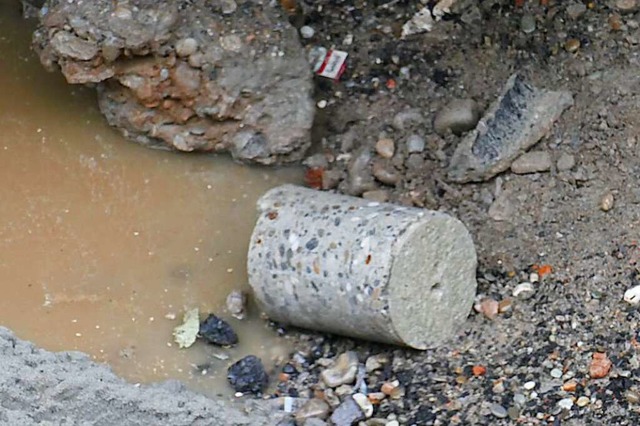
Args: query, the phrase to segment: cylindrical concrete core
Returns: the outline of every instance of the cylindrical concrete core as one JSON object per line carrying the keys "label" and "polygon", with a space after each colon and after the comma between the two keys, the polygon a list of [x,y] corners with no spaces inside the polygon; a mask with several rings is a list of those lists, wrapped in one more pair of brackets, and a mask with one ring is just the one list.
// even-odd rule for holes
{"label": "cylindrical concrete core", "polygon": [[381,203],[285,184],[269,191],[258,202],[259,218],[253,232],[248,255],[249,281],[259,305],[271,319],[286,324],[365,339],[423,349],[436,346],[452,335],[469,314],[476,294],[476,254],[471,235],[460,221],[442,213]]}

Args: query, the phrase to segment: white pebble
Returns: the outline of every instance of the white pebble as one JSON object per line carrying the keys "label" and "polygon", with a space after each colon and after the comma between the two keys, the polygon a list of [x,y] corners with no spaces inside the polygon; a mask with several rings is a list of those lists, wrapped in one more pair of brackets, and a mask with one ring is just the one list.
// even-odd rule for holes
{"label": "white pebble", "polygon": [[372,404],[367,397],[367,396],[361,393],[357,393],[351,396],[356,402],[359,406],[367,418],[370,418],[373,414],[374,408]]}
{"label": "white pebble", "polygon": [[513,296],[525,299],[531,296],[534,292],[534,288],[532,284],[528,282],[524,282],[520,284],[519,284],[514,288],[513,292]]}
{"label": "white pebble", "polygon": [[531,390],[535,388],[536,384],[536,382],[534,381],[528,381],[522,386],[527,390]]}
{"label": "white pebble", "polygon": [[636,285],[638,286],[633,287],[625,292],[624,297],[624,301],[625,301],[631,304],[636,304],[640,303],[640,285]]}
{"label": "white pebble", "polygon": [[559,401],[558,402],[558,406],[565,410],[571,410],[572,406],[573,408],[574,403],[572,398],[565,398]]}
{"label": "white pebble", "polygon": [[313,28],[305,25],[306,26],[302,26],[299,31],[301,36],[306,39],[312,38],[314,36],[315,32]]}

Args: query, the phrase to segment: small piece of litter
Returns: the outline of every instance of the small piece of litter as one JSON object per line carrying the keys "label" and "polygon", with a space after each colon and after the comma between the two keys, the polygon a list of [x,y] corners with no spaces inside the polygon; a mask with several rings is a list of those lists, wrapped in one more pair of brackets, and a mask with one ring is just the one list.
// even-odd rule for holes
{"label": "small piece of litter", "polygon": [[285,413],[291,413],[293,410],[293,399],[290,397],[284,397],[284,406],[283,408]]}
{"label": "small piece of litter", "polygon": [[195,341],[200,328],[199,313],[198,307],[186,312],[183,318],[183,323],[175,328],[173,332],[175,342],[179,345],[180,348],[189,348]]}

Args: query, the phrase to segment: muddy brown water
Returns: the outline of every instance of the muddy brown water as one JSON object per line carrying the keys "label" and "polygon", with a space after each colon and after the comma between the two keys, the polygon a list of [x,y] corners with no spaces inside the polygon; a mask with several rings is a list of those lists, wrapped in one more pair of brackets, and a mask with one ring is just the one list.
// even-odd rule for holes
{"label": "muddy brown water", "polygon": [[[262,193],[281,182],[300,182],[301,172],[296,169],[279,170],[239,166],[225,156],[187,155],[150,150],[127,141],[105,123],[97,108],[92,90],[67,85],[61,75],[45,73],[29,46],[33,26],[24,24],[14,2],[1,2],[0,7],[0,247],[0,323],[48,350],[79,350],[90,354],[95,360],[109,363],[117,373],[131,382],[150,382],[173,378],[185,381],[191,388],[209,394],[230,393],[225,377],[227,365],[247,354],[259,355],[266,363],[286,353],[290,346],[262,321],[254,308],[246,321],[235,320],[225,313],[225,296],[233,289],[246,289],[246,252],[255,217],[255,202]],[[203,313],[214,312],[229,320],[240,336],[240,345],[234,349],[222,349],[200,343],[186,350],[178,349],[172,338],[172,330],[178,324],[185,309],[197,307]]]}

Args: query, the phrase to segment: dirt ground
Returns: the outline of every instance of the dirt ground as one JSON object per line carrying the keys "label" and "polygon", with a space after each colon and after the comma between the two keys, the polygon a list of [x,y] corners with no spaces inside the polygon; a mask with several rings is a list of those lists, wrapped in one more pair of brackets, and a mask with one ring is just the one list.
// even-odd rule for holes
{"label": "dirt ground", "polygon": [[[290,360],[296,370],[278,385],[277,394],[304,397],[323,390],[317,378],[325,363],[347,349],[355,350],[362,361],[372,354],[388,354],[392,362],[368,377],[369,391],[378,391],[384,381],[398,380],[405,394],[375,405],[374,418],[398,420],[400,424],[431,425],[500,425],[504,424],[559,425],[632,425],[640,423],[640,367],[637,334],[640,317],[636,307],[623,301],[624,291],[640,283],[638,160],[640,124],[640,27],[637,9],[621,10],[619,1],[547,2],[526,1],[522,8],[507,0],[460,1],[450,16],[429,33],[400,38],[401,26],[420,8],[416,1],[317,0],[301,3],[302,12],[291,17],[296,26],[309,25],[315,32],[303,45],[333,47],[349,52],[347,71],[338,83],[317,76],[315,98],[319,106],[314,135],[316,147],[311,163],[323,169],[327,189],[447,212],[461,219],[473,234],[479,257],[478,296],[500,301],[505,309],[492,319],[475,311],[451,343],[436,350],[419,352],[290,330],[300,338],[300,349]],[[433,129],[434,114],[453,99],[472,98],[485,110],[499,93],[509,76],[517,70],[538,88],[571,91],[575,103],[556,123],[550,135],[532,149],[549,153],[554,162],[549,172],[520,175],[508,171],[484,183],[455,184],[446,179],[446,166],[461,136],[438,136]],[[532,271],[542,277],[527,300],[512,296],[517,285],[530,280]],[[396,149],[392,159],[380,158],[373,147],[380,138],[392,138]],[[613,367],[603,375],[590,373],[594,354],[605,354]],[[405,140],[414,133],[426,141],[424,152],[408,154]],[[365,152],[372,157],[367,168],[348,167],[352,158]],[[371,176],[373,164],[391,174],[386,184]],[[524,33],[522,21],[526,14],[536,22],[535,31]],[[349,182],[357,173],[367,185],[355,189]],[[398,124],[407,110],[418,112],[402,126]],[[576,160],[569,168],[555,162],[562,157]],[[614,203],[602,209],[603,197]]]}
{"label": "dirt ground", "polygon": [[[308,359],[312,373],[298,389],[316,381],[314,357],[328,357],[352,347],[365,359],[370,354],[389,352],[394,362],[368,384],[375,392],[383,381],[397,379],[406,389],[405,397],[377,405],[375,418],[395,414],[402,424],[511,424],[630,425],[639,423],[637,397],[640,363],[637,354],[638,310],[622,300],[625,291],[638,283],[638,148],[640,127],[639,14],[616,7],[616,2],[526,2],[522,9],[507,1],[460,2],[457,12],[430,33],[399,39],[399,26],[415,12],[414,2],[385,2],[319,1],[310,6],[305,23],[315,29],[315,38],[303,42],[335,47],[350,52],[347,72],[338,85],[317,77],[316,101],[328,101],[318,118],[316,138],[327,161],[325,185],[353,193],[349,174],[360,173],[369,184],[365,196],[445,211],[461,219],[473,233],[479,257],[479,298],[488,297],[511,307],[492,320],[475,311],[459,334],[447,347],[418,353],[337,339],[310,337]],[[446,166],[461,136],[437,136],[432,125],[436,112],[454,98],[473,98],[485,109],[496,97],[510,75],[517,70],[539,88],[571,91],[575,104],[560,117],[550,135],[531,149],[549,152],[554,162],[549,172],[518,175],[508,171],[484,183],[454,184],[446,180]],[[371,168],[355,171],[348,164],[363,150],[397,179],[392,186],[370,178]],[[592,378],[589,371],[594,353],[605,353],[614,366],[603,378]],[[512,295],[517,284],[528,281],[535,270],[543,276],[529,299],[520,300]],[[375,143],[382,138],[392,138],[397,149],[392,159],[383,159],[375,153]],[[413,133],[426,139],[425,152],[408,155],[405,141]],[[417,110],[423,118],[400,129],[394,122],[405,109]],[[535,18],[536,28],[531,34],[522,31],[523,15]],[[562,155],[576,161],[569,169],[555,164]],[[602,208],[603,197],[614,200],[612,209]]]}

